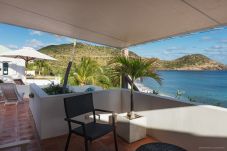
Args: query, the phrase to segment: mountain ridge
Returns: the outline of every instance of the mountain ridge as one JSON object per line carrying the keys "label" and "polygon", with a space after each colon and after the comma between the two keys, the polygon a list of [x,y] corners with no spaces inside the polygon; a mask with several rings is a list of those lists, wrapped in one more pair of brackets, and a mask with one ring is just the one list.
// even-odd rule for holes
{"label": "mountain ridge", "polygon": [[[193,55],[188,55],[169,61],[162,60],[155,58],[142,58],[145,59],[157,59],[154,63],[154,67],[158,70],[227,70],[227,66],[223,64],[217,62],[211,59],[204,55],[200,54],[191,54]],[[80,58],[85,57],[90,57],[97,61],[101,66],[106,66],[112,58],[121,55],[121,50],[117,48],[115,48],[104,46],[97,46],[81,43],[77,43],[76,47],[75,54],[73,57],[74,62],[77,63],[79,62]],[[68,62],[72,56],[72,54],[73,44],[63,44],[59,45],[50,45],[40,49],[39,51],[46,54],[51,56],[57,59],[59,61],[54,61],[48,62],[51,68],[55,70],[55,74],[64,73],[64,71],[66,67]],[[129,51],[129,56],[138,58],[141,56],[139,56],[133,52]]]}
{"label": "mountain ridge", "polygon": [[227,66],[223,64],[213,60],[204,55],[200,54],[192,54],[190,55],[186,55],[181,57],[174,60],[169,61],[161,60],[158,59],[155,63],[156,63],[156,68],[158,68],[160,70],[194,70],[226,70],[227,68]]}

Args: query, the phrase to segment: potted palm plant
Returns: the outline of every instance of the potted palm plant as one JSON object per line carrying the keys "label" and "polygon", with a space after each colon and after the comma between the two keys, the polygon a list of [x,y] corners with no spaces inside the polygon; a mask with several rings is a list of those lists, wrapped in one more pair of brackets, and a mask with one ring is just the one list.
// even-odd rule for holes
{"label": "potted palm plant", "polygon": [[134,111],[133,90],[134,91],[133,87],[135,80],[139,78],[148,77],[152,78],[160,84],[161,84],[161,79],[159,75],[157,74],[152,66],[155,60],[146,60],[139,58],[129,58],[122,56],[120,56],[115,58],[114,63],[116,63],[115,69],[119,75],[128,75],[131,79],[132,83],[130,91],[130,112],[127,113],[127,115],[129,119],[133,119],[136,117]]}

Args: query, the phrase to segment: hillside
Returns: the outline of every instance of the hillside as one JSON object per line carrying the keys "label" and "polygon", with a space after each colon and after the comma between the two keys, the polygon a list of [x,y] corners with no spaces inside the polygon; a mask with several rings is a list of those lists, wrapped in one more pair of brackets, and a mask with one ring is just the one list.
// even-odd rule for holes
{"label": "hillside", "polygon": [[187,55],[180,58],[176,59],[172,61],[168,61],[158,60],[156,62],[156,67],[161,70],[223,70],[227,69],[226,66],[211,59],[201,54],[193,54],[191,55]]}
{"label": "hillside", "polygon": [[[205,56],[200,54],[192,54],[194,55],[189,55],[170,61],[166,61],[157,59],[155,63],[155,65],[156,69],[161,70],[226,70],[227,68],[226,66],[220,63],[216,62]],[[106,66],[111,59],[116,56],[119,56],[121,53],[120,49],[102,46],[97,46],[79,43],[76,46],[75,56],[74,54],[73,58],[74,62],[78,63],[80,61],[81,57],[90,57],[95,60],[102,66]],[[54,74],[63,74],[65,71],[67,64],[70,59],[71,58],[73,45],[71,44],[63,44],[61,45],[51,45],[43,48],[39,50],[41,52],[51,56],[57,59],[59,61],[52,61],[48,62],[49,65]],[[133,52],[129,52],[129,55],[133,57],[140,57]],[[155,59],[153,58],[148,58],[151,59]]]}
{"label": "hillside", "polygon": [[[97,46],[79,43],[77,43],[76,48],[75,54],[73,57],[74,62],[78,63],[80,61],[81,57],[90,57],[95,60],[102,66],[103,66],[107,65],[110,60],[114,57],[120,55],[121,53],[120,49],[102,46]],[[39,51],[43,53],[51,56],[57,59],[57,61],[52,61],[48,62],[54,74],[60,74],[64,73],[67,66],[67,64],[70,59],[72,55],[73,44],[63,44],[61,45],[51,45],[40,49]],[[138,57],[135,53],[131,52],[130,51],[129,55],[134,57]]]}

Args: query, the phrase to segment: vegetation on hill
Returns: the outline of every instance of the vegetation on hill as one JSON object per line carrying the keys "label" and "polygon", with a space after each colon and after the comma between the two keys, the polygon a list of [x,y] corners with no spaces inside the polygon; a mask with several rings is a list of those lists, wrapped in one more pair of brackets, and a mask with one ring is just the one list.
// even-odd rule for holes
{"label": "vegetation on hill", "polygon": [[[75,64],[79,63],[82,57],[86,57],[96,61],[100,66],[104,66],[108,65],[109,61],[113,59],[115,57],[121,55],[121,51],[120,49],[103,46],[97,46],[79,43],[76,44],[76,49],[75,54],[73,58]],[[62,75],[64,74],[69,60],[72,54],[73,44],[64,44],[60,45],[51,45],[43,48],[38,51],[51,56],[57,59],[57,61],[49,61],[48,64],[51,67],[53,74],[58,75]],[[128,54],[133,57],[138,57],[135,53],[131,52]]]}
{"label": "vegetation on hill", "polygon": [[157,59],[156,63],[156,67],[160,70],[225,70],[226,68],[226,66],[211,59],[201,54],[193,54],[191,55],[187,55],[180,58],[176,59],[172,61],[165,61]]}
{"label": "vegetation on hill", "polygon": [[[120,49],[103,46],[97,46],[79,43],[77,43],[75,51],[75,55],[73,57],[73,63],[69,77],[68,83],[72,85],[94,84],[99,85],[106,88],[111,87],[115,87],[119,86],[120,82],[120,78],[116,76],[110,64],[109,64],[111,60],[117,56],[121,56],[121,51]],[[35,61],[33,64],[29,64],[29,69],[37,70],[37,74],[40,73],[44,75],[48,73],[52,75],[58,75],[62,77],[64,76],[68,62],[72,55],[73,44],[63,44],[61,45],[51,45],[40,49],[39,51],[43,53],[51,56],[57,59],[57,61],[45,61],[45,64],[37,64]],[[129,57],[139,57],[134,52],[129,52]],[[94,77],[100,78],[95,80]]]}
{"label": "vegetation on hill", "polygon": [[[79,71],[78,67],[82,66],[81,62],[83,62],[84,58],[89,58],[90,62],[97,67],[97,73],[102,73],[104,76],[109,78],[109,80],[101,81],[96,81],[103,84],[101,86],[108,87],[114,87],[119,86],[120,82],[119,76],[117,77],[112,64],[110,64],[111,60],[122,54],[120,49],[102,46],[97,46],[79,43],[77,43],[76,48],[75,54],[73,57],[73,63],[69,77],[69,84],[74,84],[72,85],[79,84],[80,79],[83,75],[81,74],[85,73],[90,76],[82,78],[86,78],[90,79],[82,82],[89,84],[95,83],[91,80],[93,76],[94,77],[101,77],[98,75],[90,74],[91,72],[96,73],[92,71],[90,72]],[[73,44],[63,44],[61,45],[51,45],[43,48],[39,50],[41,52],[51,56],[57,59],[57,61],[45,61],[45,63],[35,61],[34,63],[30,63],[28,67],[30,69],[36,70],[37,74],[46,75],[58,75],[62,77],[64,76],[67,65],[70,59],[72,54]],[[216,62],[203,55],[199,54],[192,54],[194,55],[189,55],[176,59],[172,61],[166,61],[155,58],[141,58],[152,62],[153,67],[157,70],[223,70],[227,69],[225,65]],[[135,58],[140,58],[139,56],[132,52],[129,52],[129,56]],[[76,76],[77,71],[82,73]],[[89,67],[83,67],[88,69]]]}

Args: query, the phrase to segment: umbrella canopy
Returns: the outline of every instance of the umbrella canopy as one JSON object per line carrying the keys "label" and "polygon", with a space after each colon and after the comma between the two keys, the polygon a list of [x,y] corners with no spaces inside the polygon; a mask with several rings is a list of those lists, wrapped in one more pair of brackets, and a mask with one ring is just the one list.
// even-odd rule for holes
{"label": "umbrella canopy", "polygon": [[26,63],[29,61],[34,60],[56,60],[56,59],[45,54],[41,53],[30,47],[22,47],[24,48],[14,51],[7,52],[0,54],[0,56],[4,57],[19,58],[23,59],[27,62]]}
{"label": "umbrella canopy", "polygon": [[150,41],[153,41],[178,35],[215,27],[227,24],[227,0],[0,0],[0,22],[17,25],[34,29],[48,32],[102,44],[122,48]]}
{"label": "umbrella canopy", "polygon": [[4,53],[8,52],[13,51],[8,48],[4,46],[0,45],[0,54],[3,53]]}

